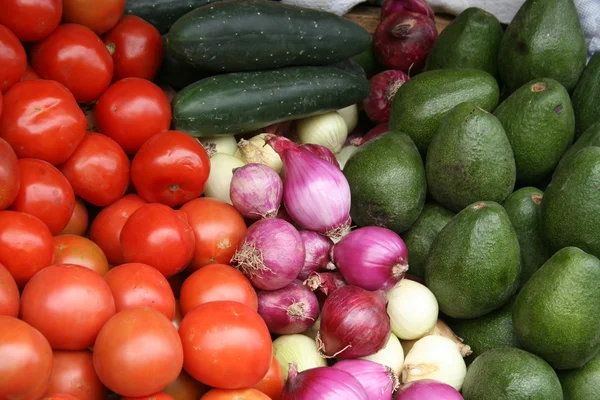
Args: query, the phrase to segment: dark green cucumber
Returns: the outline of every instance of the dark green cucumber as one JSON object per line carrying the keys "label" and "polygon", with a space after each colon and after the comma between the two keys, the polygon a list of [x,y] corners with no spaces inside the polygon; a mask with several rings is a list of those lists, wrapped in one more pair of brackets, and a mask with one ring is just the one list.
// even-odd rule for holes
{"label": "dark green cucumber", "polygon": [[334,67],[292,67],[277,70],[233,73],[206,78],[183,89],[173,100],[173,121],[175,129],[183,131],[194,136],[208,136],[222,134],[236,134],[256,130],[275,123],[296,119],[339,109],[362,101],[369,94],[369,82],[364,78],[350,74]]}
{"label": "dark green cucumber", "polygon": [[351,58],[346,60],[342,61],[329,65],[329,66],[334,67],[341,70],[354,75],[362,77],[366,79],[367,75],[365,71],[359,63]]}
{"label": "dark green cucumber", "polygon": [[125,6],[125,14],[135,15],[142,18],[153,25],[159,30],[161,34],[167,33],[170,27],[181,17],[187,13],[197,8],[219,0],[127,0]]}
{"label": "dark green cucumber", "polygon": [[[175,59],[167,53],[165,46],[165,52],[160,69],[155,80],[156,83],[169,85],[176,90],[180,90],[187,86],[204,78],[214,75],[215,74],[200,70],[192,66],[183,63]],[[166,35],[163,35],[163,43],[164,41]]]}
{"label": "dark green cucumber", "polygon": [[266,0],[223,0],[206,7],[199,8],[185,15],[176,22],[169,31],[167,39],[169,52],[177,59],[200,68],[222,72],[234,72],[272,69],[290,66],[317,65],[326,65],[347,59],[364,51],[370,46],[370,37],[367,31],[359,25],[335,14],[283,4]]}

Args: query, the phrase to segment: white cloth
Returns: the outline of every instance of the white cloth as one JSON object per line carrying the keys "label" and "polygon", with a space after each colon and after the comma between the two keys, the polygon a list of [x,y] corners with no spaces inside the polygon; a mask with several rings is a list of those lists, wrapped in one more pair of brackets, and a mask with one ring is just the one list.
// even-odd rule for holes
{"label": "white cloth", "polygon": [[349,11],[355,6],[365,1],[363,0],[281,0],[281,3],[294,5],[307,8],[317,9],[333,13],[339,15],[344,15]]}

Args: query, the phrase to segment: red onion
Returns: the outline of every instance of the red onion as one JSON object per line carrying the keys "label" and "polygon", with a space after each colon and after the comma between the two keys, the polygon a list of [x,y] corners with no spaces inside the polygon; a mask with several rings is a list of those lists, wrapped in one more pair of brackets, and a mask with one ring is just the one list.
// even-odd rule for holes
{"label": "red onion", "polygon": [[334,154],[327,148],[320,145],[307,143],[300,146],[308,150],[312,153],[318,156],[324,160],[339,168],[339,164]]}
{"label": "red onion", "polygon": [[249,227],[241,244],[231,260],[250,280],[255,287],[266,290],[275,290],[280,289],[288,285],[296,278],[304,263],[305,253],[303,242],[301,236],[294,226],[280,218],[258,220]]}
{"label": "red onion", "polygon": [[451,386],[434,380],[417,380],[419,381],[414,381],[402,386],[399,390],[397,400],[464,400],[460,393]]}
{"label": "red onion", "polygon": [[307,279],[312,272],[322,270],[326,268],[330,261],[330,252],[333,245],[331,240],[316,232],[305,230],[299,232],[304,244],[305,250],[305,258],[304,265],[298,276],[298,279],[303,280]]}
{"label": "red onion", "polygon": [[299,280],[295,280],[290,284],[282,289],[271,291],[259,291],[258,296],[258,312],[265,322],[270,332],[278,334],[290,334],[303,333],[313,325],[319,314],[319,304],[316,295]]}
{"label": "red onion", "polygon": [[340,239],[346,232],[350,223],[350,187],[345,177],[340,169],[286,138],[279,136],[269,135],[265,139],[281,157],[286,173],[284,184],[284,204],[289,215],[303,228],[322,233],[336,241]]}
{"label": "red onion", "polygon": [[342,276],[339,272],[315,272],[317,271],[311,273],[309,277],[305,280],[304,284],[312,291],[318,291],[322,293],[327,296],[337,289],[338,289],[347,285]]}
{"label": "red onion", "polygon": [[325,356],[343,359],[363,357],[371,355],[382,349],[387,342],[391,333],[390,319],[386,310],[386,299],[383,291],[370,292],[358,287],[349,285],[336,290],[328,296],[322,309],[320,329],[316,339],[318,348]]}
{"label": "red onion", "polygon": [[368,96],[364,99],[363,104],[364,110],[368,118],[372,121],[380,124],[387,123],[390,116],[392,102],[398,90],[409,78],[407,74],[401,71],[395,70],[387,70],[373,76],[370,80],[370,91]]}
{"label": "red onion", "polygon": [[379,136],[389,131],[388,125],[386,122],[385,124],[381,124],[376,126],[367,132],[363,139],[363,143],[373,139],[374,138]]}
{"label": "red onion", "polygon": [[425,0],[385,0],[382,5],[381,14],[381,21],[391,14],[398,13],[404,11],[410,11],[418,14],[422,14],[428,17],[433,20],[435,20],[435,15],[432,9],[429,5]]}
{"label": "red onion", "polygon": [[360,383],[349,373],[340,369],[329,367],[319,367],[305,370],[297,374],[296,366],[292,364],[289,371],[287,382],[280,396],[280,400],[368,400],[368,397]]}
{"label": "red onion", "polygon": [[230,188],[230,196],[233,206],[245,217],[254,219],[267,218],[271,218],[277,215],[283,196],[283,183],[279,175],[273,169],[266,165],[262,164],[247,164],[234,170]]}
{"label": "red onion", "polygon": [[370,291],[381,289],[385,290],[391,288],[403,278],[408,268],[408,251],[402,239],[394,232],[385,228],[374,226],[369,226],[354,230],[345,236],[341,241],[334,245],[332,252],[332,260],[348,284],[357,286]]}
{"label": "red onion", "polygon": [[337,363],[332,367],[343,370],[349,373],[357,379],[365,391],[369,400],[391,400],[393,394],[399,385],[398,378],[394,372],[390,368],[376,362],[365,360],[356,359],[354,360],[344,360]]}

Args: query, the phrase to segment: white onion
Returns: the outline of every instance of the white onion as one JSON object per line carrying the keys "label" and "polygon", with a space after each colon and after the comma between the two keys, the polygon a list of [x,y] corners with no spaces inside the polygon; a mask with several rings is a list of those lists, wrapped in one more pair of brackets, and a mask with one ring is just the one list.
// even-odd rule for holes
{"label": "white onion", "polygon": [[204,193],[206,197],[216,198],[226,202],[231,205],[232,203],[230,196],[230,187],[234,169],[246,165],[241,160],[231,155],[222,153],[218,153],[209,159],[211,164],[210,173],[206,185]]}
{"label": "white onion", "polygon": [[327,366],[327,360],[320,355],[314,340],[302,334],[288,334],[279,337],[273,341],[273,354],[277,359],[281,367],[284,379],[287,379],[290,362],[296,364],[298,372],[313,368]]}
{"label": "white onion", "polygon": [[278,173],[280,173],[283,166],[282,161],[280,157],[271,146],[267,145],[264,139],[267,133],[262,133],[255,136],[248,140],[242,139],[237,145],[238,148],[234,155],[246,164],[255,163],[263,164],[269,166]]}
{"label": "white onion", "polygon": [[341,169],[343,170],[345,166],[345,165],[350,158],[359,148],[359,147],[351,144],[350,145],[344,146],[335,156]]}
{"label": "white onion", "polygon": [[348,132],[352,132],[357,126],[359,117],[358,108],[356,104],[349,106],[342,109],[337,110],[338,114],[343,118],[348,128]]}
{"label": "white onion", "polygon": [[328,113],[314,116],[298,120],[296,125],[299,141],[303,144],[315,144],[323,146],[327,148],[335,154],[340,151],[347,138],[348,132],[348,128],[344,119],[336,111]]}
{"label": "white onion", "polygon": [[404,363],[404,351],[398,338],[392,333],[386,345],[376,353],[372,355],[359,358],[362,359],[372,361],[387,366],[398,376],[400,376],[402,367]]}
{"label": "white onion", "polygon": [[218,153],[222,153],[232,155],[234,155],[237,149],[237,143],[235,137],[232,135],[219,135],[221,136],[207,137],[202,137],[198,139],[203,146],[207,152],[210,158],[211,157]]}
{"label": "white onion", "polygon": [[433,293],[425,286],[417,282],[407,279],[402,279],[394,288],[390,289],[387,293],[388,300],[387,311],[391,321],[392,331],[399,339],[406,340],[411,340],[420,338],[433,329],[438,319],[438,303]]}

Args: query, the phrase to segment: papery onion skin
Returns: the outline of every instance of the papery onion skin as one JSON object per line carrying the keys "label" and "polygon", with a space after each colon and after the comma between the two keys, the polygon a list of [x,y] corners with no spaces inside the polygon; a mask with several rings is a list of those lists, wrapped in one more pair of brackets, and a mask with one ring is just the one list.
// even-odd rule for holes
{"label": "papery onion skin", "polygon": [[314,271],[316,272],[311,273],[308,278],[303,283],[313,291],[318,291],[324,295],[327,296],[336,290],[347,285],[342,276],[339,272],[318,272]]}
{"label": "papery onion skin", "polygon": [[391,400],[393,394],[399,385],[397,376],[391,369],[387,367],[372,361],[355,359],[356,360],[344,360],[337,363],[332,367],[344,370],[349,373],[357,379],[367,394],[369,400]]}
{"label": "papery onion skin", "polygon": [[305,255],[304,245],[301,236],[294,226],[280,218],[271,218],[257,221],[249,227],[243,240],[232,259],[232,263],[247,276],[255,287],[265,290],[275,290],[283,288],[295,280],[304,263]]}
{"label": "papery onion skin", "polygon": [[268,218],[272,218],[276,216],[282,201],[283,195],[283,183],[279,175],[271,168],[263,164],[248,164],[234,170],[230,188],[230,196],[233,206],[245,217],[253,219]]}
{"label": "papery onion skin", "polygon": [[315,144],[304,144],[300,146],[308,150],[312,153],[318,156],[324,160],[339,168],[340,168],[339,164],[333,152],[326,147],[321,145]]}
{"label": "papery onion skin", "polygon": [[305,258],[304,265],[298,276],[298,279],[303,280],[307,279],[312,272],[325,269],[330,261],[330,252],[333,245],[330,239],[316,232],[305,230],[299,231],[305,247]]}
{"label": "papery onion skin", "polygon": [[279,400],[369,400],[369,399],[363,388],[357,380],[347,372],[331,367],[319,367],[317,368],[309,369],[299,373],[295,373],[295,368],[290,368],[288,379]]}
{"label": "papery onion skin", "polygon": [[451,386],[434,380],[419,380],[404,385],[400,388],[397,396],[397,400],[464,400],[461,394]]}

